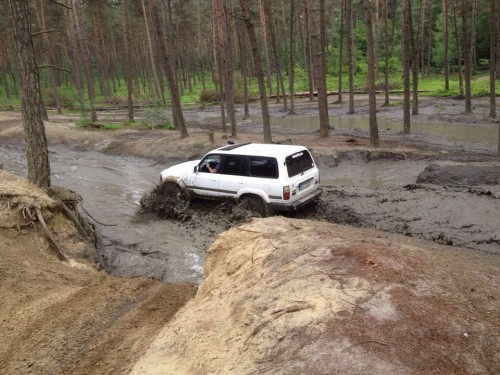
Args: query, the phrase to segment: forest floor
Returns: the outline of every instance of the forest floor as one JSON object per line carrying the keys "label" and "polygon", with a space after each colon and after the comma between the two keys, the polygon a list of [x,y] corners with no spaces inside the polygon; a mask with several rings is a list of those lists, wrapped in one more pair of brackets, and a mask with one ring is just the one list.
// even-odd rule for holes
{"label": "forest floor", "polygon": [[[331,130],[330,139],[320,139],[317,131],[292,130],[273,125],[273,139],[278,142],[292,142],[302,144],[312,149],[326,181],[337,171],[344,173],[349,182],[360,181],[360,185],[326,186],[321,202],[298,218],[384,230],[380,235],[350,227],[347,231],[354,247],[343,250],[344,261],[353,250],[356,267],[347,261],[344,271],[360,278],[364,268],[387,264],[388,255],[380,242],[397,243],[398,249],[415,245],[411,237],[421,237],[434,243],[418,242],[419,260],[413,261],[399,249],[383,279],[391,285],[404,277],[411,288],[430,263],[424,260],[427,254],[440,265],[456,262],[450,269],[455,280],[447,279],[445,270],[439,273],[439,290],[446,294],[447,302],[440,305],[443,295],[435,294],[406,311],[403,296],[409,294],[400,288],[393,296],[397,310],[409,318],[397,338],[389,336],[389,325],[379,342],[391,339],[394,347],[404,346],[406,338],[419,332],[418,345],[411,344],[402,356],[392,352],[382,358],[391,365],[377,366],[379,373],[410,368],[420,361],[426,372],[492,374],[500,372],[498,307],[500,275],[498,214],[500,210],[500,162],[494,148],[482,145],[458,146],[438,137],[417,134],[405,136],[399,133],[382,134],[380,150],[371,149],[367,132]],[[48,225],[58,240],[70,247],[70,255],[90,251],[87,244],[77,240],[75,230],[40,192],[26,186],[25,182],[6,172],[0,172],[0,288],[2,299],[0,312],[0,373],[29,373],[116,374],[127,373],[146,352],[158,333],[195,293],[197,286],[192,284],[166,284],[143,278],[115,278],[95,269],[91,262],[84,259],[68,264],[56,260],[40,228],[22,215],[22,207],[38,207],[47,211]],[[129,155],[152,159],[161,164],[200,157],[208,150],[226,143],[228,136],[220,131],[216,117],[217,107],[185,111],[190,137],[181,140],[177,132],[160,130],[134,130],[104,131],[75,128],[78,115],[51,115],[46,127],[49,145],[61,145],[84,152],[95,151],[116,155]],[[463,115],[461,102],[452,99],[421,98],[421,115],[412,118],[413,123],[442,122],[490,125],[487,98],[474,100],[475,114]],[[367,162],[381,162],[383,168],[401,163],[403,168],[387,169],[388,179],[400,182],[400,186],[375,188],[364,184],[359,172]],[[0,112],[0,139],[3,144],[23,144],[23,133],[19,112]],[[377,342],[360,328],[361,324],[325,331],[337,335],[345,335],[347,348],[360,342]],[[262,141],[261,125],[255,120],[239,122],[237,142]],[[203,212],[189,211],[191,218],[184,224],[188,233],[192,228],[218,218],[209,214],[214,206],[195,206]],[[240,224],[242,217],[228,216],[229,222],[214,226],[213,241],[225,229]],[[315,104],[298,99],[295,110],[304,116],[316,114]],[[379,117],[402,120],[401,107],[380,108]],[[297,253],[297,244],[286,240],[286,234],[276,238],[285,254]],[[429,314],[417,313],[424,303],[436,307],[435,315],[444,319],[452,315],[453,321],[437,321]],[[455,330],[446,328],[460,319],[453,302],[462,303],[468,314]],[[367,117],[367,102],[365,97],[357,97],[357,118]],[[331,105],[330,116],[346,116],[346,103]],[[124,110],[101,112],[103,118],[123,121]],[[377,307],[361,305],[355,321],[363,323],[362,311],[367,308],[376,319]],[[320,233],[324,243],[340,241],[326,229]],[[283,117],[280,104],[271,104],[272,117]],[[428,290],[433,289],[432,272],[425,270]],[[373,238],[360,245],[355,243],[357,230],[361,238]],[[368,365],[375,358],[368,355],[357,359]],[[209,142],[209,130],[215,130],[215,144]],[[444,360],[428,362],[445,351]],[[395,315],[393,305],[389,311],[377,311],[381,314]],[[296,224],[310,229],[314,233],[314,224]],[[253,230],[265,231],[269,226],[256,226]],[[388,238],[388,232],[406,235]],[[376,284],[377,275],[371,275],[370,283]],[[393,270],[404,266],[404,275]],[[468,217],[458,217],[461,212],[468,212]],[[301,242],[302,252],[309,246]],[[438,338],[446,336],[442,346]],[[248,238],[250,248],[255,238]],[[359,373],[372,373],[358,368]]]}

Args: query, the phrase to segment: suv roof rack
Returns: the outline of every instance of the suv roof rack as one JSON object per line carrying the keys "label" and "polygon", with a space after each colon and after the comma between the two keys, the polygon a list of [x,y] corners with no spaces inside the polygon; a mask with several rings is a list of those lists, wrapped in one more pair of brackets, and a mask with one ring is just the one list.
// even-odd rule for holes
{"label": "suv roof rack", "polygon": [[245,142],[247,143],[235,144],[231,144],[227,146],[225,146],[221,148],[218,149],[221,151],[230,151],[239,147],[247,145],[253,143],[251,142]]}

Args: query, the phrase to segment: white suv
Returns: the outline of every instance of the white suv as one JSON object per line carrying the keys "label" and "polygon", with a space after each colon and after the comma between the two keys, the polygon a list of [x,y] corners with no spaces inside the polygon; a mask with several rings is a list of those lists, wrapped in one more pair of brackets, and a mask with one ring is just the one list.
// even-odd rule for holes
{"label": "white suv", "polygon": [[260,144],[245,143],[225,146],[211,151],[201,160],[191,161],[175,165],[162,171],[160,188],[162,193],[168,196],[175,196],[190,199],[195,197],[200,198],[219,200],[234,200],[239,202],[263,216],[268,216],[275,211],[296,210],[316,200],[321,196],[322,190],[319,186],[320,179],[319,172],[309,151],[305,147],[296,145]]}

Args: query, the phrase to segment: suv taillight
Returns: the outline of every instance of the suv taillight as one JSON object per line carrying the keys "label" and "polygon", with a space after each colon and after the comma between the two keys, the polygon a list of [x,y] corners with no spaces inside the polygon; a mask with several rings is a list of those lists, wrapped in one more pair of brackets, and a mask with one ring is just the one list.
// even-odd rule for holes
{"label": "suv taillight", "polygon": [[283,186],[283,199],[285,200],[289,200],[290,198],[290,188],[287,184],[287,186]]}

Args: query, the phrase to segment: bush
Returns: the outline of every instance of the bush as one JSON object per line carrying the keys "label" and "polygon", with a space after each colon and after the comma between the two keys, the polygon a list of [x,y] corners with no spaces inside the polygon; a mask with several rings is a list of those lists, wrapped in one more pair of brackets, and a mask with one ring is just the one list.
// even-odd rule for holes
{"label": "bush", "polygon": [[144,118],[142,124],[145,128],[150,129],[160,128],[173,130],[174,127],[170,120],[170,118],[167,114],[165,109],[158,107],[153,107],[146,109]]}

